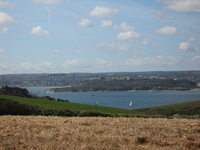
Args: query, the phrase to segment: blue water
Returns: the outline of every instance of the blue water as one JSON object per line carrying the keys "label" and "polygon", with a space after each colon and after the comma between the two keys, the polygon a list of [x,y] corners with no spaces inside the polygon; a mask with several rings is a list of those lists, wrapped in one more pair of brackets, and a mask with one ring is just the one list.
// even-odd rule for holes
{"label": "blue water", "polygon": [[[64,100],[68,100],[71,102],[85,104],[95,105],[96,102],[98,102],[98,105],[103,106],[115,107],[119,108],[130,109],[135,109],[149,107],[163,105],[178,103],[191,101],[200,100],[200,91],[198,90],[184,91],[153,91],[151,92],[147,91],[125,92],[91,92],[59,93],[37,93],[43,90],[49,88],[34,87],[32,88],[26,88],[30,91],[28,92],[35,94],[39,96],[49,96],[57,99],[59,98]],[[130,102],[131,101],[132,101],[132,105],[131,107],[129,106]]]}

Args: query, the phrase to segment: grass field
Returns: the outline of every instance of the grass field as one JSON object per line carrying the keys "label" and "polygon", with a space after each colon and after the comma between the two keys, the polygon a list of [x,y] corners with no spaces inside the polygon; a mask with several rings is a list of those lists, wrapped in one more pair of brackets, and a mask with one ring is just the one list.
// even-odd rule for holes
{"label": "grass field", "polygon": [[200,101],[194,101],[190,102],[180,103],[174,104],[161,106],[145,108],[141,109],[134,110],[137,112],[141,112],[139,113],[147,115],[152,115],[156,116],[154,115],[167,116],[171,116],[175,114],[178,115],[193,115],[200,116]]}
{"label": "grass field", "polygon": [[45,108],[46,108],[65,109],[81,111],[97,111],[109,114],[115,115],[115,114],[124,116],[128,115],[129,116],[134,116],[136,113],[132,110],[123,109],[110,107],[98,106],[93,105],[89,105],[74,103],[62,102],[46,100],[42,100],[38,99],[28,98],[13,96],[4,95],[0,95],[0,98],[8,99],[16,101],[20,101],[19,102],[24,104],[35,105]]}
{"label": "grass field", "polygon": [[110,107],[100,106],[82,104],[74,103],[62,102],[47,100],[36,99],[30,98],[21,97],[4,95],[0,95],[0,98],[2,98],[17,101],[21,103],[26,104],[43,107],[44,108],[63,109],[75,111],[96,111],[108,114],[115,116],[121,116],[136,117],[134,116],[143,117],[166,117],[171,118],[172,116],[184,118],[200,118],[200,101],[196,101],[181,103],[174,104],[154,107],[144,108],[140,109],[132,110],[123,109]]}
{"label": "grass field", "polygon": [[200,149],[200,120],[188,119],[171,119],[145,118],[122,118],[82,117],[67,117],[23,116],[0,116],[0,150],[36,149],[39,150],[59,150],[63,149],[74,150],[196,150]]}

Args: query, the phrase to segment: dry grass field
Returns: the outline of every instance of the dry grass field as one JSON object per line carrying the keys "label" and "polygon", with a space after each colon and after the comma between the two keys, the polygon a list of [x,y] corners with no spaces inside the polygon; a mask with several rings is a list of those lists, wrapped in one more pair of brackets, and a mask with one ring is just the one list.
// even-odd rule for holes
{"label": "dry grass field", "polygon": [[131,118],[117,118],[87,117],[56,117],[34,116],[0,116],[0,150],[16,150],[20,149],[37,150],[84,150],[142,150],[146,149],[149,150],[196,150],[200,149],[200,120],[184,119],[175,119]]}

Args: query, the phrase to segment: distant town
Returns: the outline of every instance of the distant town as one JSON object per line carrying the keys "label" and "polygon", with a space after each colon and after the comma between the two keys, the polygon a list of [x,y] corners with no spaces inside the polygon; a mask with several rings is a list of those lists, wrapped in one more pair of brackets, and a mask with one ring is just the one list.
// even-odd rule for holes
{"label": "distant town", "polygon": [[175,80],[184,79],[195,82],[199,87],[200,85],[200,71],[151,71],[149,72],[123,72],[93,73],[59,73],[51,74],[47,73],[39,74],[10,74],[0,75],[0,86],[6,86],[27,87],[36,87],[34,86],[43,87],[47,87],[66,86],[71,86],[77,84],[78,84],[84,81],[98,79],[102,80],[103,79],[120,80],[141,79],[171,79]]}

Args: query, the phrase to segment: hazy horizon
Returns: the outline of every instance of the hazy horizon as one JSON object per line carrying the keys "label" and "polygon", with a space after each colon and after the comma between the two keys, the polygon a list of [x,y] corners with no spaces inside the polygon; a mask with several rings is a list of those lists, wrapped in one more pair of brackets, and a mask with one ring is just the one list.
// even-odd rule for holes
{"label": "hazy horizon", "polygon": [[187,72],[192,71],[196,72],[195,71],[199,72],[200,70],[176,70],[172,71],[168,70],[170,71],[125,71],[111,72],[107,71],[109,72],[72,72],[64,73],[66,72],[51,73],[52,72],[47,73],[43,72],[39,73],[30,73],[32,72],[28,73],[15,73],[1,74],[0,75],[22,75],[24,74],[24,75],[28,74],[26,75],[31,74],[104,74],[109,73],[107,74],[118,73],[139,73],[154,72]]}

